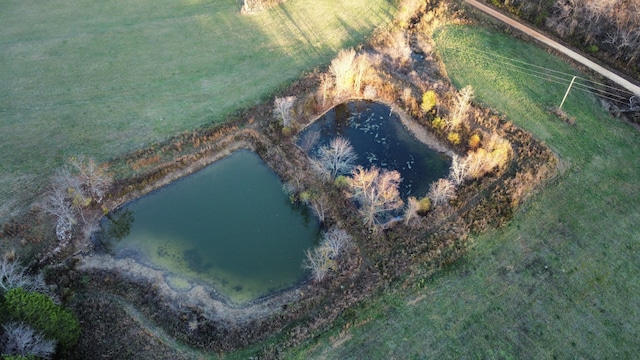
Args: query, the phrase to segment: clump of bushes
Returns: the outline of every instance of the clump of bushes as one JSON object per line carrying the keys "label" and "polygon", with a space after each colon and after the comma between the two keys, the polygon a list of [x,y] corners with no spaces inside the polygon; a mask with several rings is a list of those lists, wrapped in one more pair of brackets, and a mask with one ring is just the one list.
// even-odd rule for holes
{"label": "clump of bushes", "polygon": [[18,358],[33,359],[37,358],[50,359],[54,354],[57,346],[62,353],[67,351],[76,344],[80,333],[79,323],[74,314],[55,303],[51,296],[43,293],[46,289],[40,275],[34,276],[27,274],[26,270],[14,262],[3,259],[0,263],[0,322],[2,329],[0,336],[0,354],[4,358]]}

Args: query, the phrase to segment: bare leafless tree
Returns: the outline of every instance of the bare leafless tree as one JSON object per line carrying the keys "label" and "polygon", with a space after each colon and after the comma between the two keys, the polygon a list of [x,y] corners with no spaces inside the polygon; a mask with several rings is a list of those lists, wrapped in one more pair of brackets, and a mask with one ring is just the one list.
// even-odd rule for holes
{"label": "bare leafless tree", "polygon": [[456,186],[460,186],[464,180],[468,177],[469,169],[468,163],[466,158],[462,159],[457,155],[454,154],[452,158],[452,162],[449,176],[453,182]]}
{"label": "bare leafless tree", "polygon": [[300,146],[304,152],[308,153],[316,144],[318,141],[320,137],[320,132],[318,131],[307,131],[300,141]]}
{"label": "bare leafless tree", "polygon": [[53,186],[47,193],[44,200],[41,204],[42,209],[47,213],[54,216],[56,223],[56,235],[58,240],[66,242],[71,239],[74,226],[78,223],[76,211],[73,206],[72,202],[69,198],[69,189],[58,186]]}
{"label": "bare leafless tree", "polygon": [[460,127],[460,125],[466,121],[468,114],[469,110],[471,107],[471,102],[474,96],[474,92],[471,85],[467,85],[459,91],[455,99],[455,103],[454,108],[450,116],[447,121],[447,130],[454,130]]}
{"label": "bare leafless tree", "polygon": [[309,203],[310,207],[314,213],[318,218],[320,222],[324,222],[326,219],[326,212],[328,205],[328,201],[324,195],[317,195],[312,198]]}
{"label": "bare leafless tree", "polygon": [[355,67],[354,74],[353,89],[356,94],[361,94],[363,82],[365,78],[366,73],[371,69],[371,63],[368,55],[366,53],[358,56],[355,61],[354,66]]}
{"label": "bare leafless tree", "polygon": [[35,291],[44,293],[48,293],[48,289],[41,273],[38,273],[34,275],[30,275],[25,267],[21,266],[17,260],[10,261],[4,257],[0,262],[0,295],[14,288],[22,288],[28,291]]}
{"label": "bare leafless tree", "polygon": [[404,214],[404,221],[405,225],[409,225],[409,224],[413,219],[417,217],[418,213],[418,211],[420,208],[420,203],[418,199],[414,197],[410,197],[407,199],[407,203]]}
{"label": "bare leafless tree", "polygon": [[343,252],[352,246],[352,238],[347,232],[337,227],[333,227],[324,233],[318,246],[312,249],[306,250],[306,259],[303,267],[312,271],[313,277],[316,282],[322,281],[330,271],[337,270],[338,265],[337,260]]}
{"label": "bare leafless tree", "polygon": [[336,96],[340,97],[350,93],[352,89],[354,81],[356,53],[354,49],[350,49],[346,50],[341,50],[336,58],[332,61],[329,69],[334,78],[335,83]]}
{"label": "bare leafless tree", "polygon": [[51,359],[55,351],[57,341],[45,339],[43,335],[24,323],[11,322],[3,325],[4,332],[0,340],[0,345],[1,355],[8,356],[21,356],[27,358],[32,358]]}
{"label": "bare leafless tree", "polygon": [[318,156],[318,160],[323,167],[328,170],[332,178],[333,178],[339,175],[348,173],[353,167],[357,158],[357,156],[349,140],[342,137],[337,137],[332,140],[328,146],[324,146],[319,149]]}
{"label": "bare leafless tree", "polygon": [[88,223],[85,217],[85,209],[93,203],[102,203],[112,180],[105,167],[97,164],[94,159],[82,156],[70,159],[69,166],[58,170],[52,180],[51,185],[40,205],[45,212],[56,217],[56,234],[58,239],[65,244],[71,239],[74,229],[80,219],[84,225]]}
{"label": "bare leafless tree", "polygon": [[337,259],[341,254],[345,250],[349,248],[352,244],[352,239],[350,235],[344,230],[334,226],[329,230],[323,234],[322,240],[320,246],[325,249],[328,257],[333,260]]}
{"label": "bare leafless tree", "polygon": [[290,96],[288,97],[276,97],[274,101],[274,113],[277,118],[281,120],[284,127],[291,127],[293,117],[292,113],[293,105],[295,104],[296,96]]}
{"label": "bare leafless tree", "polygon": [[322,281],[326,277],[330,270],[335,269],[335,261],[331,259],[326,252],[326,249],[318,247],[312,249],[308,249],[305,253],[306,257],[303,267],[307,269],[311,270],[313,277],[314,281],[318,282]]}
{"label": "bare leafless tree", "polygon": [[329,171],[319,159],[311,158],[309,160],[310,162],[312,171],[322,180],[325,181],[332,179],[331,173]]}
{"label": "bare leafless tree", "polygon": [[350,196],[356,200],[360,206],[359,210],[366,225],[372,228],[380,224],[380,219],[385,215],[402,207],[403,203],[399,191],[399,185],[401,181],[401,175],[396,171],[380,170],[375,167],[369,169],[365,169],[361,166],[357,166],[352,172],[352,176],[348,178],[350,190]]}
{"label": "bare leafless tree", "polygon": [[98,165],[94,159],[89,157],[79,156],[70,159],[70,164],[74,170],[75,178],[80,182],[85,194],[84,196],[89,198],[97,203],[102,203],[107,190],[112,182],[112,178],[107,172],[105,166]]}
{"label": "bare leafless tree", "polygon": [[435,207],[441,204],[446,204],[451,199],[455,196],[455,188],[453,184],[450,180],[446,179],[439,179],[439,180],[431,184],[428,196],[433,202],[433,206]]}

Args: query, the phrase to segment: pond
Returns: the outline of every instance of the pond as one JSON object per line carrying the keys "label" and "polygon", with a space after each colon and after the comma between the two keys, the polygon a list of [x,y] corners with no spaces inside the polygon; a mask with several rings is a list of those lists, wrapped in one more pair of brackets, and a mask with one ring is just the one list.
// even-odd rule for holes
{"label": "pond", "polygon": [[420,198],[426,195],[432,182],[448,175],[452,159],[447,155],[430,148],[418,140],[404,127],[399,118],[389,107],[383,104],[367,101],[353,101],[335,107],[311,125],[301,134],[298,143],[312,157],[316,155],[320,147],[328,145],[333,138],[340,136],[349,140],[358,156],[357,164],[367,168],[375,165],[379,168],[398,171],[401,175],[402,181],[400,188],[401,197],[405,200],[410,196]]}
{"label": "pond", "polygon": [[166,271],[168,282],[177,290],[188,290],[195,284],[211,285],[223,299],[236,303],[242,303],[295,285],[309,276],[302,268],[305,251],[317,242],[320,222],[305,209],[293,206],[284,192],[279,177],[252,151],[240,150],[195,173],[125,205],[102,222],[102,230],[99,237],[104,250],[117,257],[133,257],[146,265]]}

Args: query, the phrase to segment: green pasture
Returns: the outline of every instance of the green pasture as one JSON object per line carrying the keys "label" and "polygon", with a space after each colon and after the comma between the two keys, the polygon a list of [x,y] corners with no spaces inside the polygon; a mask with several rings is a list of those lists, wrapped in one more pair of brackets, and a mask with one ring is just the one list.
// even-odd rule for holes
{"label": "green pasture", "polygon": [[457,87],[472,85],[480,103],[504,113],[517,125],[535,134],[558,154],[561,164],[557,176],[520,208],[512,222],[506,227],[475,237],[472,247],[464,258],[433,276],[415,280],[414,286],[404,290],[392,288],[345,315],[341,323],[325,335],[289,352],[285,358],[366,359],[514,359],[635,358],[640,352],[640,196],[640,132],[632,126],[607,114],[592,95],[572,90],[563,108],[576,119],[574,127],[548,113],[547,109],[559,105],[568,84],[555,84],[550,77],[533,77],[508,64],[519,61],[572,74],[574,70],[560,60],[537,47],[480,27],[470,26],[448,26],[436,32],[437,51],[444,61],[448,74]]}
{"label": "green pasture", "polygon": [[377,25],[387,23],[395,12],[395,2],[390,0],[322,1],[290,0],[270,11],[246,17],[240,14],[240,0],[138,0],[134,1],[40,0],[28,1],[0,0],[0,160],[0,222],[14,211],[27,205],[45,185],[52,173],[70,156],[81,155],[91,156],[103,161],[204,124],[224,121],[226,115],[238,109],[264,101],[277,89],[318,64],[326,63],[342,48],[361,43]]}

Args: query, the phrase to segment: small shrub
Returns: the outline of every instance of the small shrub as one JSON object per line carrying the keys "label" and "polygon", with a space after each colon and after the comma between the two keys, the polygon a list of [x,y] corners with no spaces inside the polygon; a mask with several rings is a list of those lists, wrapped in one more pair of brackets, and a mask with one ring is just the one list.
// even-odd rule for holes
{"label": "small shrub", "polygon": [[293,133],[293,129],[291,127],[287,126],[286,126],[282,128],[282,135],[285,137],[290,137]]}
{"label": "small shrub", "polygon": [[471,150],[475,150],[479,148],[481,143],[481,138],[479,134],[473,134],[469,139],[468,143],[469,147]]}
{"label": "small shrub", "polygon": [[446,123],[441,117],[437,117],[433,119],[432,124],[431,124],[433,129],[440,131],[443,130],[446,125]]}
{"label": "small shrub", "polygon": [[427,113],[431,111],[437,104],[437,95],[434,90],[429,90],[424,93],[422,97],[421,110],[425,113]]}
{"label": "small shrub", "polygon": [[339,176],[335,179],[335,184],[338,188],[342,189],[346,189],[349,188],[349,178],[346,176],[341,176],[343,175]]}
{"label": "small shrub", "polygon": [[298,197],[300,202],[305,204],[309,204],[311,201],[313,197],[313,194],[309,191],[303,191],[299,193]]}
{"label": "small shrub", "polygon": [[448,141],[454,145],[456,145],[460,144],[461,141],[459,133],[455,132],[450,132],[447,137]]}
{"label": "small shrub", "polygon": [[427,197],[422,197],[424,198],[420,199],[418,204],[419,206],[417,211],[418,215],[424,216],[425,215],[431,210],[431,200]]}

